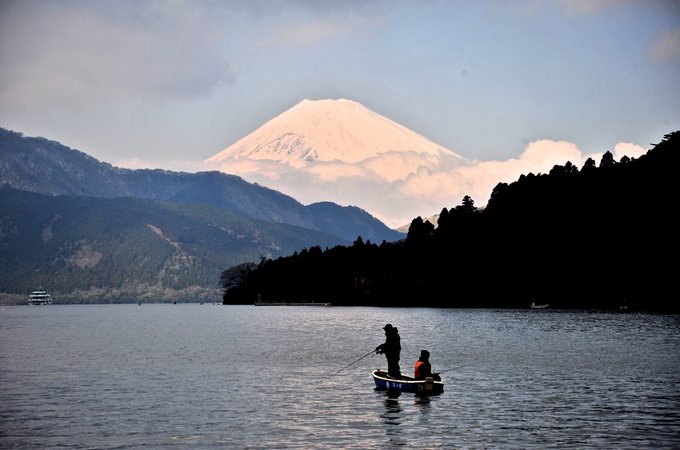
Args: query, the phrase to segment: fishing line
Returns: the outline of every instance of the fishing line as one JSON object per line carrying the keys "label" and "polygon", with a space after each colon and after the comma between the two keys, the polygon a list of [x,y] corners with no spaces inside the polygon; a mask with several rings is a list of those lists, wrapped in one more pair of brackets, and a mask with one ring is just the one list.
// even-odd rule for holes
{"label": "fishing line", "polygon": [[467,367],[472,365],[472,363],[470,363],[466,364],[457,366],[444,370],[437,372],[438,373],[444,373],[453,370],[462,368]]}
{"label": "fishing line", "polygon": [[327,378],[337,374],[338,373],[347,368],[358,362],[368,356],[374,353],[375,353],[376,350],[373,350],[359,358],[346,366],[331,374],[324,378]]}

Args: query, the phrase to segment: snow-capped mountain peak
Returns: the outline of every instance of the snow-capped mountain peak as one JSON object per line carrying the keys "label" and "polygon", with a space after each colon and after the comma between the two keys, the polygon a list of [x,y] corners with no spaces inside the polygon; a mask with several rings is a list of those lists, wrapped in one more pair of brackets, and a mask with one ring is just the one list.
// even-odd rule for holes
{"label": "snow-capped mountain peak", "polygon": [[451,151],[352,100],[342,99],[308,100],[306,99],[269,121],[253,132],[205,161],[211,163],[218,163],[236,159],[269,160],[287,164],[296,165],[302,161],[313,162],[334,162],[355,163],[387,153],[411,153],[434,157],[446,155],[461,158]]}

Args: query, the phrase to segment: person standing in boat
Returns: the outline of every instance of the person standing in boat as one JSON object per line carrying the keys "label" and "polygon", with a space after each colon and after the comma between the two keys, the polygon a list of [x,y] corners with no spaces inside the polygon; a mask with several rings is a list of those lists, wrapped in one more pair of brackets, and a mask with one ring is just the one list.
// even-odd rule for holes
{"label": "person standing in boat", "polygon": [[419,359],[415,362],[415,367],[414,380],[424,380],[429,377],[432,377],[436,382],[441,380],[437,373],[432,373],[432,369],[431,365],[429,361],[430,353],[426,350],[422,350]]}
{"label": "person standing in boat", "polygon": [[376,347],[375,351],[379,354],[385,354],[388,364],[388,374],[394,378],[400,379],[401,375],[399,363],[401,346],[400,343],[400,338],[397,328],[388,323],[383,328],[385,332],[386,339],[384,343]]}

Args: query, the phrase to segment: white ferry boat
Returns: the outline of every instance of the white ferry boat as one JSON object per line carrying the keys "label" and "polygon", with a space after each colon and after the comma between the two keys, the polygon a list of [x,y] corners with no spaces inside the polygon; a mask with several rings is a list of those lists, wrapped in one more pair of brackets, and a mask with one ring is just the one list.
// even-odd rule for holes
{"label": "white ferry boat", "polygon": [[51,295],[42,289],[37,289],[32,291],[29,295],[28,304],[31,305],[48,305],[53,303],[51,297]]}

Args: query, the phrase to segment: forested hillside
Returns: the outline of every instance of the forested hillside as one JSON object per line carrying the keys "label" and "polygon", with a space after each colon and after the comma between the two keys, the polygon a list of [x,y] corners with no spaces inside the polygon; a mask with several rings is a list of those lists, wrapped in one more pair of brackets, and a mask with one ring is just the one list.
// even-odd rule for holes
{"label": "forested hillside", "polygon": [[547,174],[528,174],[509,184],[497,184],[485,209],[478,209],[467,195],[459,206],[441,209],[437,228],[418,217],[412,221],[406,240],[377,244],[357,239],[352,246],[338,246],[324,250],[317,245],[290,256],[264,260],[257,266],[244,266],[223,272],[224,303],[251,303],[255,300],[320,301],[341,305],[474,307],[526,307],[532,302],[567,308],[618,308],[678,311],[680,302],[672,295],[678,240],[676,169],[680,150],[680,131],[668,135],[640,158],[615,161],[611,152],[606,152],[598,164],[590,158],[580,170],[570,162],[556,166]]}
{"label": "forested hillside", "polygon": [[20,295],[24,302],[28,293],[38,285],[48,289],[57,303],[89,302],[162,301],[219,301],[219,276],[224,267],[287,254],[317,243],[338,244],[337,237],[309,229],[248,218],[206,205],[186,204],[155,200],[128,198],[113,199],[77,196],[48,196],[4,187],[0,189],[0,293]]}

